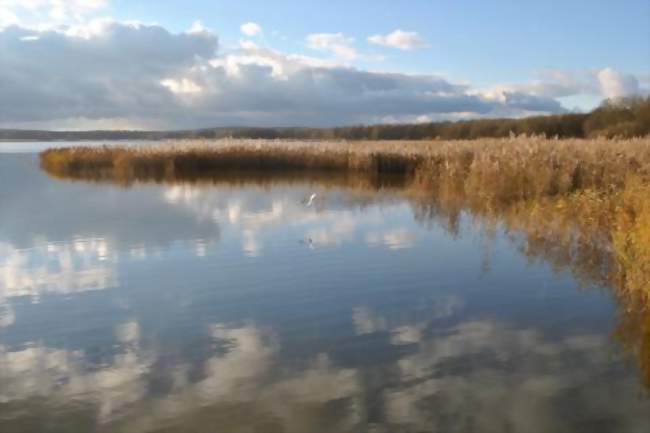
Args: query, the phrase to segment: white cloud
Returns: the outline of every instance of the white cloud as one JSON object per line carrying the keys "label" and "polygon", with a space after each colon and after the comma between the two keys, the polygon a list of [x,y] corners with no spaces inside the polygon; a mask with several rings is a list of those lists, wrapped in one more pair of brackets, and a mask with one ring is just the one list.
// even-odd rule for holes
{"label": "white cloud", "polygon": [[[172,90],[188,91],[196,88],[188,83],[199,84],[187,76],[197,64],[199,58],[210,59],[216,54],[217,38],[209,33],[186,33],[172,34],[160,26],[137,23],[120,23],[107,19],[99,19],[77,26],[67,26],[59,30],[32,30],[21,27],[10,27],[0,31],[0,42],[3,46],[3,66],[0,70],[0,81],[9,85],[0,92],[0,117],[4,122],[18,121],[31,122],[84,117],[90,119],[123,118],[127,115],[135,120],[150,117],[157,110],[160,121],[170,117],[172,111],[179,115],[182,106]],[[176,80],[178,86],[162,85],[162,80]]]}
{"label": "white cloud", "polygon": [[185,94],[198,93],[202,91],[201,87],[197,85],[194,81],[186,78],[179,79],[165,79],[160,82],[163,86],[167,88],[174,93],[179,94]]}
{"label": "white cloud", "polygon": [[[480,98],[466,94],[466,86],[458,86],[438,77],[368,72],[306,57],[289,55],[248,45],[246,50],[217,55],[217,37],[208,32],[172,34],[160,26],[137,23],[120,23],[110,20],[94,20],[82,26],[67,27],[62,31],[49,30],[39,31],[18,27],[6,28],[0,35],[6,54],[0,77],[5,84],[0,100],[0,118],[6,123],[32,122],[48,122],[73,118],[101,119],[124,118],[127,112],[134,123],[149,124],[156,122],[167,126],[184,127],[206,126],[233,123],[259,125],[288,124],[325,125],[367,122],[379,116],[396,115],[418,115],[435,112],[475,111],[486,112],[492,107]],[[332,38],[315,37],[314,43],[331,48]],[[191,101],[184,97],[193,94]]]}
{"label": "white cloud", "polygon": [[551,104],[561,98],[589,97],[598,100],[605,98],[617,98],[625,96],[640,95],[648,93],[648,89],[642,87],[638,78],[633,75],[620,72],[610,68],[604,68],[594,71],[584,70],[572,71],[553,69],[541,71],[536,79],[526,82],[498,84],[478,91],[477,93],[489,100],[498,101],[507,106],[517,108],[523,113],[532,108],[537,112],[544,104],[542,100],[546,101],[547,113],[556,111]]}
{"label": "white cloud", "polygon": [[353,46],[353,40],[339,33],[312,34],[306,39],[311,48],[335,54],[328,59],[288,54],[257,46],[249,40],[241,41],[241,48],[219,54],[217,35],[197,23],[188,32],[174,33],[156,24],[124,23],[109,19],[95,19],[79,24],[37,29],[21,26],[10,26],[0,30],[0,45],[4,48],[0,73],[0,127],[59,128],[75,123],[73,129],[105,125],[139,125],[150,128],[191,128],[235,124],[257,126],[291,125],[320,126],[398,121],[418,121],[496,116],[515,116],[565,111],[557,99],[587,93],[613,95],[626,94],[637,90],[636,79],[609,69],[599,74],[600,83],[593,73],[585,72],[581,74],[550,71],[535,81],[494,86],[488,89],[472,89],[468,84],[458,84],[437,76],[366,71],[345,64],[360,58]]}
{"label": "white cloud", "polygon": [[405,50],[411,50],[421,48],[425,48],[429,45],[415,32],[406,32],[398,29],[390,33],[383,35],[375,35],[368,37],[368,42],[379,45]]}
{"label": "white cloud", "polygon": [[251,37],[259,34],[263,31],[262,30],[261,26],[256,23],[252,22],[248,22],[246,23],[241,25],[240,28],[241,32],[245,35]]}
{"label": "white cloud", "polygon": [[602,95],[608,98],[616,98],[634,95],[639,93],[639,82],[635,76],[623,74],[610,68],[604,68],[597,72],[597,77],[600,87]]}
{"label": "white cloud", "polygon": [[52,24],[75,21],[80,22],[90,15],[104,9],[108,4],[108,0],[0,0],[0,27],[25,21],[37,23],[42,26]]}
{"label": "white cloud", "polygon": [[245,50],[255,50],[259,49],[259,46],[254,42],[250,40],[240,40],[239,44],[242,49]]}
{"label": "white cloud", "polygon": [[307,36],[307,42],[309,47],[314,49],[332,52],[337,56],[347,60],[354,60],[357,56],[357,52],[352,46],[354,39],[347,37],[341,33],[316,33]]}
{"label": "white cloud", "polygon": [[49,0],[44,3],[49,3],[50,13],[51,17],[58,20],[64,20],[70,18],[78,20],[82,19],[85,14],[103,8],[108,4],[107,0]]}
{"label": "white cloud", "polygon": [[0,28],[5,26],[14,25],[19,23],[19,20],[17,16],[9,9],[3,8],[0,4]]}
{"label": "white cloud", "polygon": [[188,33],[192,34],[211,33],[211,31],[206,27],[205,27],[201,21],[194,21],[188,30]]}
{"label": "white cloud", "polygon": [[337,61],[332,59],[326,59],[296,54],[290,54],[286,56],[286,60],[291,63],[294,63],[303,67],[320,68],[332,68],[343,67],[344,65]]}

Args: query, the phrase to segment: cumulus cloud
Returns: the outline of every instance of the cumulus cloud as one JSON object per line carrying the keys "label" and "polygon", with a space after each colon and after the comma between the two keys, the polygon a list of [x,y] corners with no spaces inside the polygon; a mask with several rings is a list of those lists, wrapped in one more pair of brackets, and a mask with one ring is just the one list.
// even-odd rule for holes
{"label": "cumulus cloud", "polygon": [[242,49],[252,51],[250,50],[255,50],[259,49],[259,46],[254,42],[250,40],[240,40],[239,44]]}
{"label": "cumulus cloud", "polygon": [[199,33],[197,34],[206,33],[211,33],[211,31],[206,27],[205,27],[201,21],[197,20],[198,21],[194,21],[188,30],[188,33],[192,34],[193,33]]}
{"label": "cumulus cloud", "polygon": [[[0,42],[6,55],[6,67],[0,71],[0,79],[7,84],[3,91],[0,113],[5,123],[30,122],[75,118],[101,119],[130,117],[136,119],[157,120],[165,127],[214,125],[232,123],[260,125],[287,124],[323,125],[372,121],[388,115],[417,115],[434,112],[472,111],[487,112],[491,108],[489,102],[465,92],[466,87],[453,84],[439,77],[370,72],[298,56],[292,56],[248,45],[244,50],[217,55],[217,37],[208,31],[172,34],[160,26],[135,23],[120,23],[110,20],[95,20],[83,26],[68,27],[63,31],[37,31],[14,26],[0,32]],[[337,38],[315,37],[312,42],[323,47],[333,47]],[[38,37],[26,42],[24,37]]]}
{"label": "cumulus cloud", "polygon": [[256,23],[252,22],[248,22],[241,25],[240,29],[243,34],[247,36],[254,36],[259,34],[262,33],[262,29],[260,25]]}
{"label": "cumulus cloud", "polygon": [[174,93],[199,93],[202,89],[196,83],[191,80],[184,78],[178,80],[172,79],[166,79],[161,81],[160,84],[167,88]]}
{"label": "cumulus cloud", "polygon": [[415,32],[406,32],[398,29],[394,31],[384,35],[379,34],[368,37],[368,42],[373,44],[405,50],[410,50],[427,47],[429,45]]}
{"label": "cumulus cloud", "polygon": [[318,50],[328,51],[333,53],[337,56],[347,60],[352,60],[357,57],[357,53],[355,49],[352,45],[354,41],[353,38],[347,37],[341,33],[316,33],[307,36],[307,42],[309,47]]}
{"label": "cumulus cloud", "polygon": [[[179,112],[174,90],[185,90],[191,88],[183,75],[197,65],[197,58],[213,58],[217,45],[217,37],[206,32],[172,34],[160,26],[134,23],[119,23],[109,19],[100,19],[83,25],[66,27],[64,31],[56,30],[37,31],[15,26],[9,27],[0,32],[0,46],[3,52],[3,66],[0,70],[0,82],[7,84],[1,89],[0,118],[4,121],[39,121],[80,117],[95,119],[128,117],[169,116],[170,111]],[[176,80],[177,86],[166,80]]]}
{"label": "cumulus cloud", "polygon": [[587,92],[604,92],[608,95],[635,92],[635,79],[609,70],[599,73],[602,87],[593,75],[587,79],[550,74],[534,82],[503,85],[479,90],[436,76],[368,71],[350,66],[351,61],[360,58],[351,38],[339,33],[320,33],[307,36],[308,47],[334,55],[327,59],[284,53],[264,48],[244,39],[235,50],[220,53],[217,35],[198,23],[185,32],[173,33],[159,25],[117,21],[110,19],[95,19],[84,23],[36,29],[14,25],[0,29],[0,44],[3,66],[0,70],[0,127],[49,127],[74,123],[80,126],[121,125],[149,128],[188,128],[227,125],[275,126],[280,125],[325,126],[366,123],[418,121],[495,116],[514,116],[565,111],[556,98]]}
{"label": "cumulus cloud", "polygon": [[602,94],[608,98],[616,98],[634,95],[639,93],[639,82],[636,77],[618,72],[610,68],[606,68],[597,72],[597,77]]}
{"label": "cumulus cloud", "polygon": [[491,100],[497,100],[510,107],[517,106],[520,110],[532,106],[537,110],[545,103],[547,111],[554,111],[558,108],[550,105],[556,102],[558,98],[562,98],[585,95],[601,98],[617,98],[647,93],[647,89],[642,88],[638,78],[633,75],[622,73],[608,67],[591,71],[570,71],[553,69],[541,71],[536,79],[526,82],[499,84],[480,91],[481,95]]}

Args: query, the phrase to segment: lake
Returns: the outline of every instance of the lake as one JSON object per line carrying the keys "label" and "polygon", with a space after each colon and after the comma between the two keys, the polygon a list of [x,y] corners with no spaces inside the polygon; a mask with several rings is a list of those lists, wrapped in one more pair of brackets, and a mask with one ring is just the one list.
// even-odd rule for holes
{"label": "lake", "polygon": [[586,279],[563,264],[553,244],[545,244],[546,254],[531,254],[530,239],[498,222],[486,221],[466,211],[449,212],[434,199],[406,194],[393,184],[369,188],[333,179],[248,179],[228,182],[136,183],[127,187],[110,183],[57,180],[38,170],[38,146],[2,143],[0,150],[0,432],[324,432],[647,432],[650,425],[650,400],[636,364],[616,331],[623,313],[611,289]]}

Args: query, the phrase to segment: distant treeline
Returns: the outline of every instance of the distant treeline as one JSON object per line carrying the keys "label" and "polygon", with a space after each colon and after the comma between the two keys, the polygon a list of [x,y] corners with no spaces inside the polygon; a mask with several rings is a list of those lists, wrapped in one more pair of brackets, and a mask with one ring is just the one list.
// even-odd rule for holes
{"label": "distant treeline", "polygon": [[506,137],[512,135],[532,135],[563,138],[621,137],[626,138],[650,135],[650,96],[605,101],[597,108],[589,113],[576,113],[557,115],[538,116],[516,119],[508,118],[437,122],[413,124],[391,124],[326,128],[284,127],[271,128],[235,127],[225,127],[180,131],[68,131],[0,130],[0,140],[39,140],[43,141],[58,140],[72,141],[81,140],[148,140],[231,137],[235,138],[349,140],[410,140],[439,139],[450,140]]}

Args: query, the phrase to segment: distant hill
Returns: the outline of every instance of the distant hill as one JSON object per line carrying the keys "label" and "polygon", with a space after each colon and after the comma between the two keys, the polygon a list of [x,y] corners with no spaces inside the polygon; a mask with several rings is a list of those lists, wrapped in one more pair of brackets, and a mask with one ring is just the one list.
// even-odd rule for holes
{"label": "distant hill", "polygon": [[70,131],[28,130],[18,129],[0,129],[0,140],[6,141],[10,140],[17,141],[75,141],[98,140],[156,140],[190,138],[222,138],[226,137],[247,138],[284,138],[288,137],[307,138],[316,135],[322,134],[330,129],[321,128],[285,127],[272,128],[254,127],[216,127],[193,130],[161,131],[131,130],[104,130]]}
{"label": "distant hill", "polygon": [[70,141],[93,140],[156,140],[176,138],[186,138],[216,136],[224,137],[229,135],[233,129],[229,128],[215,128],[203,130],[171,131],[116,130],[63,131],[32,130],[10,129],[0,129],[0,140],[7,140],[52,141]]}
{"label": "distant hill", "polygon": [[506,137],[511,134],[544,135],[548,137],[577,138],[601,136],[610,137],[618,136],[623,137],[645,136],[650,134],[650,96],[606,101],[590,113],[577,113],[530,117],[519,119],[483,119],[453,122],[437,122],[413,124],[394,124],[321,128],[291,127],[274,128],[252,127],[223,127],[191,130],[169,131],[106,130],[84,131],[56,131],[5,129],[0,129],[0,140],[29,141],[133,140],[152,140],[194,138],[218,138],[231,137],[235,138],[296,139],[397,140],[444,139],[474,139],[488,137]]}

